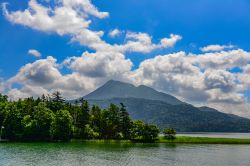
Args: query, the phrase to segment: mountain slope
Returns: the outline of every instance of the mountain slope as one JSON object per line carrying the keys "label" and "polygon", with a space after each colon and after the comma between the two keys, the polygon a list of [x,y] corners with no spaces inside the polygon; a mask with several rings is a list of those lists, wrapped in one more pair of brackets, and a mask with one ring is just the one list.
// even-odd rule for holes
{"label": "mountain slope", "polygon": [[91,105],[95,104],[101,106],[102,108],[106,108],[112,103],[120,105],[121,101],[126,106],[129,113],[132,119],[142,120],[146,122],[156,124],[161,128],[172,127],[178,131],[187,132],[250,132],[250,120],[242,117],[234,116],[217,111],[205,111],[188,104],[173,105],[160,101],[143,99],[133,98],[112,98],[114,99],[93,100],[89,100]]}
{"label": "mountain slope", "polygon": [[215,109],[207,107],[195,107],[189,104],[185,103],[170,95],[163,93],[157,91],[151,88],[142,85],[137,87],[131,84],[111,80],[96,90],[89,94],[84,97],[84,99],[88,100],[92,106],[94,104],[101,106],[102,108],[106,108],[112,103],[117,104],[124,103],[127,107],[127,109],[133,119],[142,120],[149,123],[157,124],[160,128],[173,127],[178,131],[187,132],[250,132],[250,119],[245,118],[230,114],[226,114],[219,111]]}
{"label": "mountain slope", "polygon": [[156,100],[163,101],[167,103],[175,105],[176,104],[183,104],[183,102],[172,96],[161,92],[159,92],[149,87],[142,85],[141,85],[137,87],[131,84],[126,83],[118,81],[110,80],[102,86],[91,93],[83,97],[87,100],[94,99],[101,99],[120,98],[130,98],[128,97],[136,98],[140,98],[152,100]]}

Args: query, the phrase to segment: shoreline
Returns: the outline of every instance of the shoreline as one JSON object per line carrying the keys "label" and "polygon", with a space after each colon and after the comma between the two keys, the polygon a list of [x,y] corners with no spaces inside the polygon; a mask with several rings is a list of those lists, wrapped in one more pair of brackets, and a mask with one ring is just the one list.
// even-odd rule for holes
{"label": "shoreline", "polygon": [[200,137],[182,136],[177,136],[175,140],[168,140],[163,138],[165,137],[159,137],[159,140],[156,141],[156,143],[167,143],[184,144],[250,144],[250,138],[219,138],[213,137],[215,138],[209,137]]}
{"label": "shoreline", "polygon": [[114,144],[119,143],[124,143],[135,144],[140,143],[159,144],[236,144],[241,145],[239,144],[245,145],[243,144],[250,145],[250,138],[247,139],[243,138],[219,138],[201,137],[181,136],[177,136],[175,140],[168,140],[163,137],[164,136],[159,136],[158,139],[153,142],[146,142],[135,140],[115,140],[95,139],[89,140],[75,139],[71,139],[71,140],[67,142],[61,141],[47,141],[49,142],[43,141],[12,141],[4,140],[0,141],[0,143],[67,143],[78,143],[76,142],[83,143],[85,142],[90,143],[110,143]]}

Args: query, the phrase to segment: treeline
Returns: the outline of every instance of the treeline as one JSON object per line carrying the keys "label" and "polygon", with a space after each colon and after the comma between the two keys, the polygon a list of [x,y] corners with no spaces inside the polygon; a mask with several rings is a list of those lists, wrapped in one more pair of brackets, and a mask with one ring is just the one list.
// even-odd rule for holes
{"label": "treeline", "polygon": [[82,99],[73,104],[65,102],[65,101],[59,92],[56,92],[51,95],[46,96],[44,95],[36,99],[32,98],[21,99],[17,101],[9,101],[7,96],[0,94],[0,114],[1,138],[16,141],[56,141],[60,140],[65,141],[69,140],[73,138],[80,139],[128,139],[138,141],[152,142],[156,139],[160,131],[155,125],[146,124],[142,121],[132,121],[125,107],[121,102],[120,106],[112,104],[106,109],[102,109],[95,105],[90,108],[90,107],[87,101]]}

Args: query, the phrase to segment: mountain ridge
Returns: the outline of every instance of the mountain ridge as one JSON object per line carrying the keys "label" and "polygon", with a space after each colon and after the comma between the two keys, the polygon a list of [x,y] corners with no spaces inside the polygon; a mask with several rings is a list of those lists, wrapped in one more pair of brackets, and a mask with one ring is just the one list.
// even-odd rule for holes
{"label": "mountain ridge", "polygon": [[95,104],[103,108],[107,108],[111,103],[116,104],[124,103],[126,107],[133,120],[142,120],[148,123],[152,123],[158,125],[162,129],[168,127],[174,127],[177,131],[186,132],[250,132],[250,119],[231,114],[227,114],[206,106],[196,107],[191,104],[183,102],[179,100],[175,97],[165,93],[159,92],[151,88],[144,85],[137,86],[119,81],[110,80],[106,83],[94,91],[83,97],[85,99],[89,101],[90,105],[94,105]]}
{"label": "mountain ridge", "polygon": [[122,98],[126,98],[130,97],[147,99],[154,100],[158,100],[166,102],[170,104],[182,104],[183,102],[179,100],[175,97],[165,93],[159,92],[155,90],[154,89],[144,85],[135,86],[132,84],[121,82],[122,81],[109,80],[109,81],[105,83],[105,84],[98,88],[94,91],[85,96],[84,95],[84,99],[107,99],[119,97]]}

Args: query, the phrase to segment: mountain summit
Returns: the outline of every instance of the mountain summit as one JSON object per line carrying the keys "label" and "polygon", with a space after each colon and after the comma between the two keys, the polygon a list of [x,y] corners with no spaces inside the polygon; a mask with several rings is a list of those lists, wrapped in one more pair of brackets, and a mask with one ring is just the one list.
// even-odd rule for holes
{"label": "mountain summit", "polygon": [[159,92],[149,87],[143,85],[137,86],[137,87],[131,84],[113,80],[107,81],[104,85],[97,89],[93,92],[85,96],[84,98],[88,100],[97,99],[103,99],[122,98],[135,98],[153,100],[163,101],[163,102],[174,105],[181,104],[183,104],[183,102],[172,96],[161,92]]}
{"label": "mountain summit", "polygon": [[135,86],[131,84],[118,81],[110,80],[102,86],[97,89],[84,97],[84,99],[88,100],[91,105],[95,104],[103,108],[107,108],[111,103],[119,105],[121,102],[125,105],[129,113],[134,120],[142,120],[148,123],[156,124],[162,129],[168,127],[174,128],[179,132],[250,132],[250,119],[245,118],[230,114],[220,112],[215,109],[207,107],[196,107],[190,104],[183,102],[172,96],[155,90],[149,87],[143,85]]}

